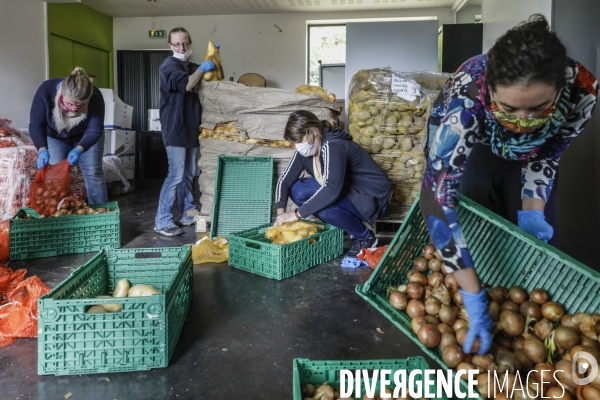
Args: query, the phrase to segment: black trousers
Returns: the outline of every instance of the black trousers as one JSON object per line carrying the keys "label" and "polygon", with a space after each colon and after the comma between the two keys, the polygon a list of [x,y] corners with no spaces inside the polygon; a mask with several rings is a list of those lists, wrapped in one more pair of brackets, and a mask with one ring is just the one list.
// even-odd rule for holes
{"label": "black trousers", "polygon": [[[493,154],[490,145],[476,144],[468,158],[459,189],[459,192],[513,223],[517,225],[517,211],[522,209],[521,190],[521,161],[507,160]],[[558,231],[556,213],[557,201],[558,173],[545,208],[545,220],[554,228],[554,234],[548,243],[558,248]]]}

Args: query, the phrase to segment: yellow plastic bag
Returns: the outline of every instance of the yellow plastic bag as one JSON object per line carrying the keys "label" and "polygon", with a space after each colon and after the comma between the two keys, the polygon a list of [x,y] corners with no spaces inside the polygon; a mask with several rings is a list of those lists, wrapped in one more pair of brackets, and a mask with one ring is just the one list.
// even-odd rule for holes
{"label": "yellow plastic bag", "polygon": [[207,237],[204,237],[197,242],[192,247],[192,258],[194,264],[209,263],[219,263],[228,261],[228,243],[226,238],[220,237],[211,240]]}

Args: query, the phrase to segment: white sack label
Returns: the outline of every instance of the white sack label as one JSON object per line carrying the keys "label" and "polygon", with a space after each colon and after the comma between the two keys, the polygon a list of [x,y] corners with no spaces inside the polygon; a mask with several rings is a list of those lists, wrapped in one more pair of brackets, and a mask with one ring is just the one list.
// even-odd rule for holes
{"label": "white sack label", "polygon": [[392,74],[392,80],[391,89],[393,93],[402,98],[408,101],[414,101],[420,94],[420,85],[414,81],[403,78],[395,74]]}

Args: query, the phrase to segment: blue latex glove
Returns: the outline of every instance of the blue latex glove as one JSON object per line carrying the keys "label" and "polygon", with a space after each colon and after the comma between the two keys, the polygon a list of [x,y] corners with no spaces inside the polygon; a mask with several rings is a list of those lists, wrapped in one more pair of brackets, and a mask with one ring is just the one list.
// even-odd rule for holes
{"label": "blue latex glove", "polygon": [[215,47],[218,51],[220,49],[220,45],[215,41],[213,41]]}
{"label": "blue latex glove", "polygon": [[459,289],[463,297],[463,303],[468,315],[469,321],[469,326],[467,335],[463,344],[463,351],[465,354],[470,353],[476,339],[479,338],[480,344],[478,354],[486,354],[489,350],[491,346],[491,331],[493,327],[493,321],[488,310],[488,303],[485,290],[481,290],[478,294],[473,294]]}
{"label": "blue latex glove", "polygon": [[213,62],[209,60],[206,60],[199,65],[198,69],[202,70],[204,74],[215,69],[215,66]]}
{"label": "blue latex glove", "polygon": [[354,269],[362,267],[369,267],[368,263],[366,261],[362,260],[358,260],[357,258],[353,257],[347,257],[349,256],[342,258],[341,267],[344,268],[350,268]]}
{"label": "blue latex glove", "polygon": [[50,159],[49,151],[45,149],[39,151],[37,162],[37,168],[40,169],[49,163],[49,157]]}
{"label": "blue latex glove", "polygon": [[68,154],[67,158],[69,165],[73,166],[77,164],[79,161],[80,156],[82,152],[77,148],[73,148]]}
{"label": "blue latex glove", "polygon": [[553,234],[553,227],[545,221],[545,216],[543,211],[537,210],[526,210],[524,211],[518,211],[518,226],[522,229],[543,241],[546,242],[552,238]]}

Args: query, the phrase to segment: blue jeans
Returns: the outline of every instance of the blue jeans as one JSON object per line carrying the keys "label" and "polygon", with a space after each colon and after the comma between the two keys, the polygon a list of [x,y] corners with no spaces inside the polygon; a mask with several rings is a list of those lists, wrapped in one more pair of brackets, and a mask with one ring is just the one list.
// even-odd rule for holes
{"label": "blue jeans", "polygon": [[192,186],[196,170],[196,160],[199,148],[188,148],[172,146],[167,146],[166,149],[168,160],[168,175],[164,182],[160,193],[159,204],[155,220],[155,227],[158,231],[174,224],[172,211],[176,197],[179,210],[182,215],[182,219],[186,219],[187,212],[197,208],[193,203]]}
{"label": "blue jeans", "polygon": [[[87,200],[88,204],[98,204],[108,202],[107,190],[102,167],[102,161],[104,146],[104,131],[98,141],[87,150],[81,154],[79,161],[79,166],[84,178],[87,194]],[[71,142],[59,140],[51,137],[47,137],[48,149],[50,156],[49,163],[53,165],[67,158],[68,153],[77,146],[77,142]]]}
{"label": "blue jeans", "polygon": [[[364,238],[369,236],[370,232],[369,228],[361,222],[366,220],[347,197],[341,197],[332,204],[316,213],[317,217],[324,222],[342,229],[347,233],[352,235],[356,239]],[[299,207],[309,200],[321,186],[314,178],[301,178],[293,184],[290,193],[293,202]]]}

